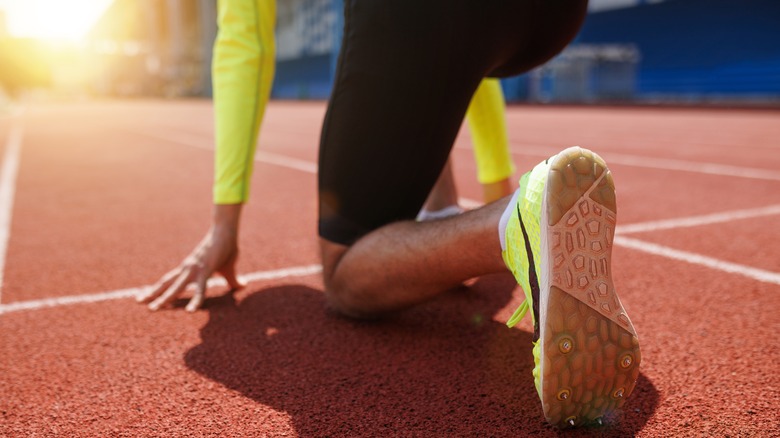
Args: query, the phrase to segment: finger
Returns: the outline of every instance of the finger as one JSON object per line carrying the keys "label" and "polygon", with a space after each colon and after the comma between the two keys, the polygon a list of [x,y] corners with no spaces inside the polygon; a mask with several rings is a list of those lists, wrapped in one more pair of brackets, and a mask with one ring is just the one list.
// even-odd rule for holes
{"label": "finger", "polygon": [[181,268],[177,268],[167,273],[156,283],[152,286],[146,289],[147,290],[136,297],[136,301],[140,303],[146,303],[157,297],[165,291],[175,279],[181,274]]}
{"label": "finger", "polygon": [[237,278],[235,269],[235,265],[232,261],[220,271],[220,272],[227,282],[231,289],[238,289],[242,288],[246,285]]}
{"label": "finger", "polygon": [[208,276],[201,272],[198,276],[197,282],[196,289],[193,296],[189,302],[186,307],[186,311],[190,312],[194,312],[200,308],[205,298],[205,294],[207,283]]}
{"label": "finger", "polygon": [[191,280],[192,272],[189,268],[180,274],[175,281],[164,293],[149,304],[148,306],[150,310],[155,311],[164,305],[170,302],[182,291]]}

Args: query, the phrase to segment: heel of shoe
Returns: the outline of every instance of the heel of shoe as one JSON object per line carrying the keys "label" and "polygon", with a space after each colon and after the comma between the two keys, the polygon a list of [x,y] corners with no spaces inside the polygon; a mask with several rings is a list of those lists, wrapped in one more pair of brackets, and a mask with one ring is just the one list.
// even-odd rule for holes
{"label": "heel of shoe", "polygon": [[616,221],[616,203],[614,182],[604,160],[590,151],[576,147],[565,150],[557,155],[551,164],[546,190],[544,222],[546,226],[546,257],[547,293],[542,299],[543,321],[541,331],[542,355],[542,401],[546,418],[551,423],[560,427],[568,427],[592,423],[609,411],[619,408],[633,390],[639,371],[640,355],[638,338],[612,283],[611,253]]}

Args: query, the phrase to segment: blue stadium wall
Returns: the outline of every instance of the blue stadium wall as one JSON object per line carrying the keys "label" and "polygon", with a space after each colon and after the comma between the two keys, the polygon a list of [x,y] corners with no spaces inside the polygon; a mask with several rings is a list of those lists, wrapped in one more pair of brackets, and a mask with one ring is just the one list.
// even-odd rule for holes
{"label": "blue stadium wall", "polygon": [[634,44],[639,50],[641,58],[637,74],[636,95],[640,99],[657,97],[700,98],[737,97],[780,98],[780,0],[671,0],[662,3],[641,5],[636,7],[589,14],[576,42],[592,44],[621,42]]}
{"label": "blue stadium wall", "polygon": [[331,91],[336,62],[340,46],[343,24],[343,0],[284,0],[277,3],[277,62],[272,97],[280,99],[327,99]]}
{"label": "blue stadium wall", "polygon": [[[636,67],[631,93],[623,99],[642,101],[664,100],[713,101],[720,99],[733,100],[780,100],[780,0],[669,0],[659,3],[647,3],[634,7],[590,13],[574,45],[632,45],[639,50],[640,60]],[[305,99],[326,99],[331,91],[333,73],[341,37],[343,0],[286,0],[286,18],[278,23],[277,34],[287,36],[279,39],[280,51],[273,93],[274,98]],[[508,101],[524,101],[533,98],[531,74],[504,79],[503,84]],[[292,34],[294,50],[284,49]],[[556,77],[545,77],[544,87],[555,81]],[[597,78],[590,80],[589,84],[599,83]],[[600,82],[610,81],[606,76]]]}

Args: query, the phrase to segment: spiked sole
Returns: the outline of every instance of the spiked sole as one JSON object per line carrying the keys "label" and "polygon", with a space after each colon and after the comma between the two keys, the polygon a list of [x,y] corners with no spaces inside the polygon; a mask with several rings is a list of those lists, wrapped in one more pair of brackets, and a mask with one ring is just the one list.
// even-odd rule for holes
{"label": "spiked sole", "polygon": [[540,302],[541,396],[545,416],[548,422],[559,427],[570,427],[601,422],[602,415],[622,406],[635,387],[641,358],[637,335],[618,297],[612,282],[611,253],[616,220],[616,207],[614,183],[604,161],[597,155],[587,150],[576,147],[563,151],[554,158],[548,176],[542,213],[542,280]]}

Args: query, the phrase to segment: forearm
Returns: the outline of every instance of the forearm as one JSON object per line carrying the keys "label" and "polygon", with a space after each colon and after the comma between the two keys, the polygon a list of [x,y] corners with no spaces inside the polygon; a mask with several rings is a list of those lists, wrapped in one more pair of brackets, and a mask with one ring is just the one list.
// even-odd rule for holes
{"label": "forearm", "polygon": [[275,0],[220,0],[219,5],[219,31],[214,49],[213,72],[215,123],[215,159],[214,204],[233,204],[245,202],[249,195],[249,184],[252,174],[254,157],[259,129],[270,94],[274,74],[275,58],[274,28],[275,24]]}
{"label": "forearm", "polygon": [[484,184],[495,183],[510,177],[515,171],[509,148],[505,116],[505,105],[500,83],[497,79],[484,79],[472,98],[466,116],[474,148],[475,159],[478,170],[478,180]]}

